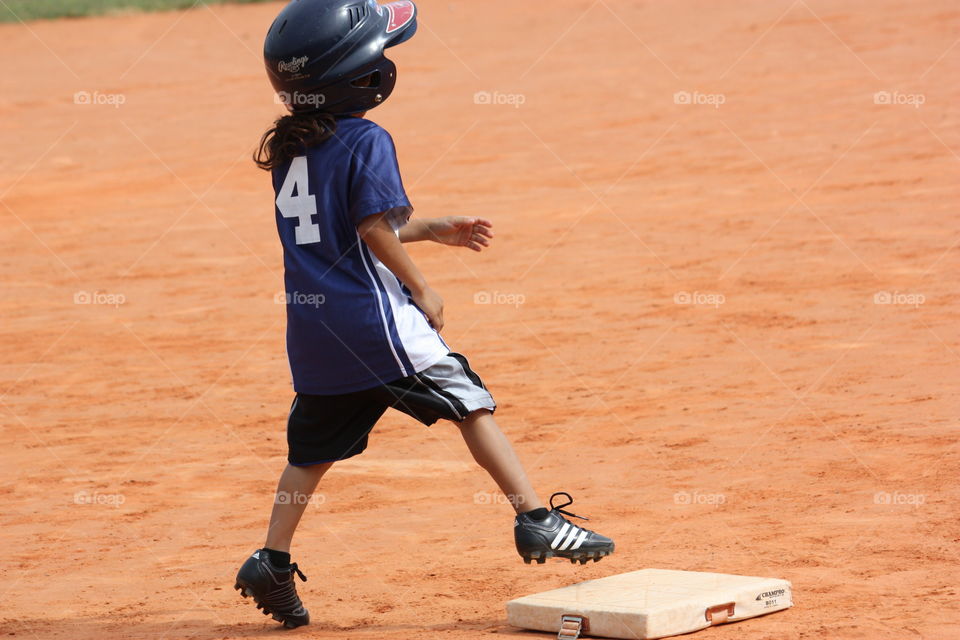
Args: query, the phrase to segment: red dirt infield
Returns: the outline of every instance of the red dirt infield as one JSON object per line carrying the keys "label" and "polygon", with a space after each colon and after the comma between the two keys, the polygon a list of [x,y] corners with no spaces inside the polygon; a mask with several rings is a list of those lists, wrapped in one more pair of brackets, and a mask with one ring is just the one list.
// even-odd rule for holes
{"label": "red dirt infield", "polygon": [[422,0],[418,36],[389,53],[400,69],[396,93],[368,116],[392,133],[416,216],[482,215],[493,220],[497,238],[483,254],[434,246],[411,246],[414,258],[446,302],[445,340],[468,357],[501,404],[497,415],[543,493],[568,490],[591,526],[617,540],[617,554],[597,564],[525,566],[512,547],[511,511],[448,423],[426,429],[394,412],[377,426],[366,454],[333,467],[298,532],[293,556],[310,580],[298,586],[314,624],[285,634],[231,589],[237,567],[262,541],[277,477],[285,462],[284,420],[292,397],[284,347],[281,256],[268,177],[249,161],[253,145],[279,111],[262,68],[261,40],[280,3],[0,26],[0,172],[2,359],[0,370],[3,637],[38,638],[540,638],[507,625],[503,604],[511,598],[587,579],[650,567],[775,576],[793,581],[797,606],[784,612],[698,633],[711,640],[960,638],[957,586],[960,533],[957,382],[960,378],[958,36],[956,3],[875,1],[483,2]]}

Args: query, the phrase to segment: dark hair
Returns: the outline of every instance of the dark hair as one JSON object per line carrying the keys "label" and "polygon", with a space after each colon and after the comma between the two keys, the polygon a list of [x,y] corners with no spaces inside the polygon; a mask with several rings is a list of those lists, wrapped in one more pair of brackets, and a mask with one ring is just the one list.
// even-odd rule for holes
{"label": "dark hair", "polygon": [[314,113],[310,114],[292,114],[281,117],[275,121],[273,127],[264,133],[257,150],[252,157],[259,168],[269,171],[284,164],[293,158],[304,153],[305,149],[325,141],[335,133],[337,126],[335,117],[327,113]]}

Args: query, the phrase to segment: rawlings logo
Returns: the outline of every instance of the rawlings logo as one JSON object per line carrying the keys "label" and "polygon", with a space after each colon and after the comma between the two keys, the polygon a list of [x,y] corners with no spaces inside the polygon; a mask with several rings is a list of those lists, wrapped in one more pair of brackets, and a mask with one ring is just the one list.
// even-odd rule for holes
{"label": "rawlings logo", "polygon": [[304,67],[308,60],[308,56],[303,56],[301,57],[295,57],[288,61],[280,61],[278,64],[278,71],[281,72],[297,73]]}

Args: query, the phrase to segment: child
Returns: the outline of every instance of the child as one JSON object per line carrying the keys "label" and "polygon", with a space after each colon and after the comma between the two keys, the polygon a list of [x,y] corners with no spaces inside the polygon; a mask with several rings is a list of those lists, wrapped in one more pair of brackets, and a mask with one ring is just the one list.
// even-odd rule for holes
{"label": "child", "polygon": [[[288,353],[296,394],[287,423],[288,465],[280,478],[265,544],[238,571],[235,588],[254,599],[259,609],[291,628],[309,623],[309,616],[296,592],[293,575],[306,579],[289,557],[290,543],[309,497],[332,464],[363,452],[369,433],[389,406],[430,425],[442,418],[456,423],[476,462],[489,473],[517,511],[514,528],[517,550],[527,563],[557,556],[584,563],[613,553],[612,540],[570,523],[563,508],[573,502],[568,493],[553,494],[549,510],[542,505],[515,453],[493,418],[496,403],[464,356],[451,352],[438,333],[443,327],[443,303],[402,247],[402,243],[427,240],[481,251],[493,236],[489,220],[459,216],[411,221],[412,208],[403,188],[392,140],[386,131],[362,116],[388,98],[396,81],[396,66],[383,56],[383,49],[408,40],[416,31],[416,6],[405,0],[381,6],[373,0],[296,0],[282,11],[265,37],[265,63],[274,87],[291,112],[263,136],[256,158],[259,167],[272,171],[278,230],[284,251]],[[560,495],[568,500],[559,506],[551,504]]]}

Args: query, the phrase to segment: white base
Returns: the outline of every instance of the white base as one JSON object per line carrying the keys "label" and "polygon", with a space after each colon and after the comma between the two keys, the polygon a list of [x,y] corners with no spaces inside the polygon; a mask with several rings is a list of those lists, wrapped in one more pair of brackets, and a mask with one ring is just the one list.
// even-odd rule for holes
{"label": "white base", "polygon": [[554,632],[560,631],[562,615],[579,615],[587,618],[585,635],[612,638],[646,640],[693,632],[715,624],[736,621],[785,609],[793,605],[791,584],[787,580],[713,573],[650,569],[646,569],[580,583],[512,600],[506,604],[509,624],[522,628]]}

